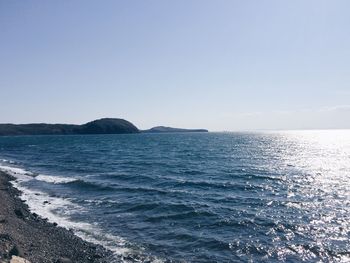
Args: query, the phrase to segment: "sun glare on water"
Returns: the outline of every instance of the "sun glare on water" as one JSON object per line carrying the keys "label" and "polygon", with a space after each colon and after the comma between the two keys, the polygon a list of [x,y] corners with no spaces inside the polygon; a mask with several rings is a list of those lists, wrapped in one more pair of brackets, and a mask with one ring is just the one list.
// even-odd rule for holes
{"label": "sun glare on water", "polygon": [[[293,235],[290,239],[298,239],[298,237],[303,237],[310,240],[309,245],[296,245],[295,241],[288,251],[293,250],[299,254],[304,254],[303,259],[310,260],[315,257],[320,257],[326,259],[333,256],[341,262],[349,262],[350,259],[348,243],[350,230],[350,150],[350,130],[323,130],[321,131],[300,131],[284,132],[282,136],[283,145],[288,145],[281,157],[289,168],[290,173],[285,182],[288,190],[286,205],[297,209],[293,220],[296,226]],[[329,255],[331,250],[334,255]]]}

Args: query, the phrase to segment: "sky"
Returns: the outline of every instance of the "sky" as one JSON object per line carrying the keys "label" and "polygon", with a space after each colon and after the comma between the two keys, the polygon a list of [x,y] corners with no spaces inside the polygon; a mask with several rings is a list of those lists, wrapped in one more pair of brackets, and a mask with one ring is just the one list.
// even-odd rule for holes
{"label": "sky", "polygon": [[79,124],[103,117],[123,118],[133,122],[140,130],[159,125],[189,128],[206,128],[212,131],[226,131],[268,129],[313,129],[350,128],[350,1],[346,0],[263,0],[178,0],[174,1],[164,0],[44,1],[16,1],[0,0],[0,123],[27,123],[38,122]]}

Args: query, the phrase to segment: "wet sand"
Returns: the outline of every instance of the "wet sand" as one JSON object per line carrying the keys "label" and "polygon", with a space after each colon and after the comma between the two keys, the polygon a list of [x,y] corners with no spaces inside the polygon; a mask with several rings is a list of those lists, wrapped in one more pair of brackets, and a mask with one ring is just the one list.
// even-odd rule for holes
{"label": "wet sand", "polygon": [[15,179],[7,174],[0,171],[0,263],[7,262],[14,256],[19,256],[28,260],[32,263],[67,263],[72,262],[76,263],[97,262],[102,263],[112,262],[112,255],[102,247],[85,241],[74,235],[72,231],[59,227],[38,216],[30,212],[27,205],[19,198],[20,192],[11,185],[10,181]]}

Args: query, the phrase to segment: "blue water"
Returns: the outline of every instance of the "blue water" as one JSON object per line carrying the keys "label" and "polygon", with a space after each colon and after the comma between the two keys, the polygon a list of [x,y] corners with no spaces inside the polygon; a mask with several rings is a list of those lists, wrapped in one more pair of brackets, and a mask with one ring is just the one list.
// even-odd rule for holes
{"label": "blue water", "polygon": [[5,170],[11,167],[22,168],[14,172],[27,178],[18,180],[16,186],[24,191],[24,197],[32,209],[68,228],[72,228],[79,236],[107,247],[115,253],[116,261],[131,262],[273,262],[277,261],[294,262],[341,262],[350,260],[350,131],[298,131],[294,132],[166,134],[152,134],[73,136],[40,136],[0,137],[0,163]]}

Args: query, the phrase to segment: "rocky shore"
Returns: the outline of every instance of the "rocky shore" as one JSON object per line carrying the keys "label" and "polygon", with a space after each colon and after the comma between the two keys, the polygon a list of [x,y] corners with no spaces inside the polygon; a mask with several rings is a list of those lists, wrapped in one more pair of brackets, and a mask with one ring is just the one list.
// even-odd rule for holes
{"label": "rocky shore", "polygon": [[30,212],[27,205],[19,198],[20,192],[12,186],[10,181],[15,179],[7,174],[0,171],[0,263],[11,262],[51,263],[87,263],[85,262],[97,263],[112,262],[112,257],[111,253],[102,247],[85,241],[74,235],[72,231],[59,227],[55,224],[50,223],[37,215]]}

